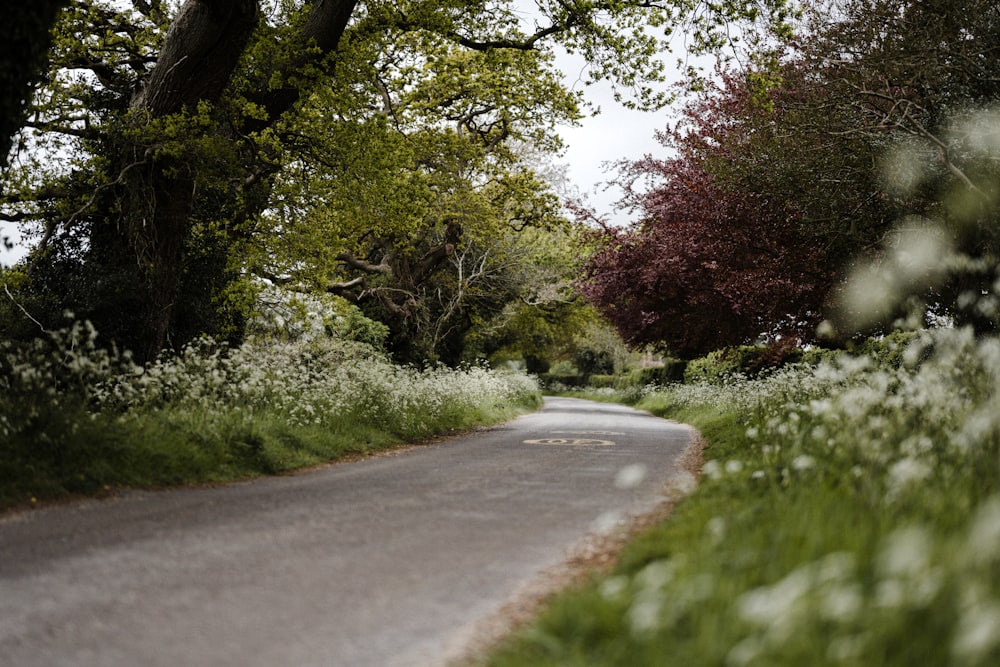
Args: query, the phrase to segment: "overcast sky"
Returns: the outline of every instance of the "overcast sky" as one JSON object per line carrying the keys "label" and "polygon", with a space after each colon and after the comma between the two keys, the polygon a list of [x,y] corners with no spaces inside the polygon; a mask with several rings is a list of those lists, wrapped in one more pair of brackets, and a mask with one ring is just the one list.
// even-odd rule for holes
{"label": "overcast sky", "polygon": [[584,87],[582,82],[576,83],[577,75],[570,63],[561,57],[558,64],[566,75],[567,85],[583,91],[587,99],[602,111],[596,116],[583,118],[579,127],[564,127],[560,133],[567,146],[565,155],[555,161],[568,165],[568,176],[581,193],[586,195],[590,207],[601,217],[620,225],[630,222],[629,213],[615,210],[622,193],[617,187],[608,188],[607,182],[614,179],[616,172],[614,164],[621,160],[636,160],[648,154],[660,156],[665,149],[654,138],[655,132],[664,129],[669,122],[668,111],[646,112],[630,110],[615,101],[610,85],[598,84]]}

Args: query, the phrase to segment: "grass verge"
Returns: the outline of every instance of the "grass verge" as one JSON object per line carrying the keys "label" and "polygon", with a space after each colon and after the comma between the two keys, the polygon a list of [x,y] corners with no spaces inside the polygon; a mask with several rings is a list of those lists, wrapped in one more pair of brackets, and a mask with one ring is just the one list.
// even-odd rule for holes
{"label": "grass verge", "polygon": [[535,624],[507,640],[482,663],[492,667],[530,665],[718,665],[727,667],[825,665],[1000,665],[1000,342],[975,338],[965,331],[928,332],[902,351],[899,367],[848,356],[817,367],[795,367],[755,381],[736,377],[717,385],[681,386],[650,392],[637,406],[696,425],[709,443],[700,486],[677,507],[670,519],[643,534],[625,549],[615,569],[556,598]]}
{"label": "grass verge", "polygon": [[474,367],[463,369],[397,367],[368,347],[331,340],[226,349],[205,342],[144,368],[131,363],[127,356],[96,348],[92,330],[80,325],[28,347],[3,347],[0,356],[0,508],[26,505],[70,495],[101,493],[113,487],[150,487],[232,481],[258,475],[279,473],[502,421],[541,405],[538,386],[530,377]]}

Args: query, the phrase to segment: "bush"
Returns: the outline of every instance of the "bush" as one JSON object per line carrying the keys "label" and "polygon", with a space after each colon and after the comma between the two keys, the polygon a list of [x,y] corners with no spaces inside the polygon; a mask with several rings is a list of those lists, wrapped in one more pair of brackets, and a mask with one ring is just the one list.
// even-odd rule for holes
{"label": "bush", "polygon": [[704,357],[689,362],[684,372],[684,382],[689,383],[705,382],[712,383],[723,382],[728,376],[739,375],[751,377],[779,368],[786,364],[798,361],[802,358],[802,351],[792,346],[779,344],[768,345],[728,347],[710,353]]}
{"label": "bush", "polygon": [[685,373],[688,362],[677,359],[666,359],[663,365],[645,368],[639,371],[638,380],[638,384],[643,386],[648,385],[658,385],[660,386],[675,383],[683,382],[685,378]]}
{"label": "bush", "polygon": [[474,367],[460,369],[399,367],[371,346],[329,338],[240,345],[234,348],[203,339],[147,365],[135,365],[129,355],[97,347],[97,332],[85,322],[25,344],[5,342],[0,347],[0,503],[70,492],[89,492],[107,485],[140,485],[232,479],[250,474],[269,473],[330,459],[349,451],[360,451],[510,417],[520,409],[539,405],[538,382],[526,375]]}
{"label": "bush", "polygon": [[595,388],[604,388],[615,387],[616,383],[617,377],[613,375],[607,374],[601,375],[596,374],[588,376],[586,384]]}
{"label": "bush", "polygon": [[588,376],[597,374],[602,375],[611,375],[615,372],[613,355],[608,350],[597,350],[590,348],[582,348],[577,350],[573,357],[574,364],[581,374]]}
{"label": "bush", "polygon": [[552,388],[559,386],[577,388],[587,386],[587,378],[578,374],[550,373],[544,373],[538,376],[543,386],[547,388]]}

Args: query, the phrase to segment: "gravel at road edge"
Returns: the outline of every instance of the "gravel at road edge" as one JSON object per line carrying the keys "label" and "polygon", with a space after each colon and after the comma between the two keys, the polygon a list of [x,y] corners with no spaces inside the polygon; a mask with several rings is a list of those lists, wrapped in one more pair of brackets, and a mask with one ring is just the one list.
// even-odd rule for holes
{"label": "gravel at road edge", "polygon": [[704,461],[703,452],[706,442],[696,429],[690,427],[691,441],[676,462],[674,474],[667,483],[663,495],[665,499],[649,512],[622,520],[614,529],[604,532],[592,532],[568,549],[566,557],[559,565],[546,569],[520,585],[494,613],[473,623],[469,627],[445,654],[446,667],[467,667],[481,664],[492,648],[505,638],[530,624],[554,596],[593,575],[610,572],[623,548],[636,536],[668,518],[677,504],[689,492],[700,475]]}

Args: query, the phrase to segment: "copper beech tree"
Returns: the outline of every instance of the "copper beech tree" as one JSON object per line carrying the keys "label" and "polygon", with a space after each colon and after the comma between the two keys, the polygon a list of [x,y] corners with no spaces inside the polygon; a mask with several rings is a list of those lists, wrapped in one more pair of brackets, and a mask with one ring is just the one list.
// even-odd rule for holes
{"label": "copper beech tree", "polygon": [[[652,345],[688,359],[728,346],[764,341],[799,342],[812,339],[843,260],[859,242],[859,237],[831,222],[840,206],[871,200],[876,187],[863,153],[852,156],[825,130],[817,131],[809,114],[815,90],[802,84],[795,66],[783,69],[782,85],[761,86],[747,72],[722,74],[720,81],[689,102],[678,125],[658,137],[676,156],[664,159],[649,157],[619,166],[627,202],[637,214],[637,223],[626,229],[605,227],[595,232],[599,248],[585,267],[580,289],[632,346]],[[882,215],[868,206],[867,217]]]}
{"label": "copper beech tree", "polygon": [[[676,157],[624,164],[621,180],[638,218],[632,228],[599,231],[602,247],[589,262],[581,287],[631,344],[655,344],[685,357],[756,340],[812,341],[818,323],[829,316],[840,339],[889,327],[903,315],[942,315],[985,332],[997,327],[998,225],[996,110],[1000,95],[996,74],[1000,12],[996,3],[979,0],[961,4],[934,0],[825,0],[809,5],[797,38],[770,52],[762,51],[740,69],[725,70],[687,103],[679,124],[659,137]],[[935,228],[952,254],[935,265],[910,266],[906,286],[891,276],[894,242],[913,226]],[[842,304],[852,264],[878,268],[869,290],[891,291],[898,302],[864,324]]]}

